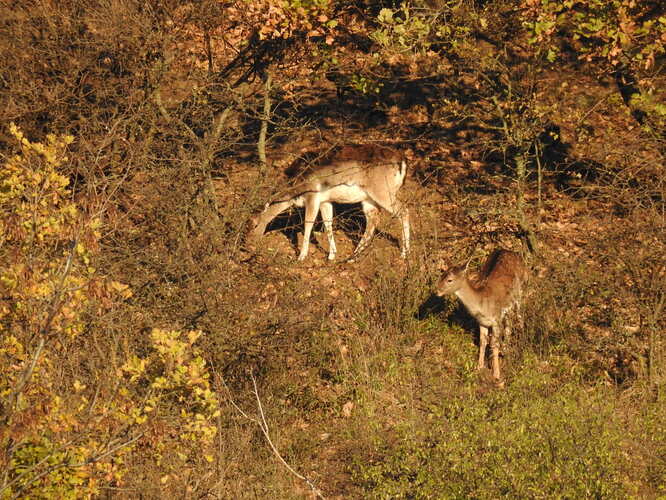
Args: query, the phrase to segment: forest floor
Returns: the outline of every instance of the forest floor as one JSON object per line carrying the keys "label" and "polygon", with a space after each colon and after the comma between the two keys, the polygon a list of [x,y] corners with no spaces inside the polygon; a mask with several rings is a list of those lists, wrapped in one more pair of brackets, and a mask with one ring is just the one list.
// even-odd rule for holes
{"label": "forest floor", "polygon": [[[294,323],[321,323],[322,340],[307,340],[318,348],[285,355],[287,373],[272,380],[273,397],[277,398],[280,432],[292,450],[293,466],[324,490],[329,498],[360,498],[364,495],[352,473],[360,456],[371,462],[378,450],[358,436],[381,434],[386,442],[401,441],[399,428],[409,422],[434,419],[432,407],[451,387],[431,387],[444,377],[474,376],[473,364],[478,336],[474,322],[451,301],[433,298],[432,291],[440,268],[464,262],[471,254],[476,264],[495,247],[505,247],[525,254],[538,290],[548,289],[552,300],[564,281],[578,279],[576,273],[562,270],[581,270],[589,276],[603,272],[615,245],[621,245],[616,224],[631,224],[610,187],[618,176],[663,178],[665,166],[649,163],[658,154],[645,148],[641,130],[622,102],[614,97],[613,84],[571,71],[544,75],[540,88],[551,97],[552,120],[558,127],[553,152],[558,166],[542,165],[530,172],[525,200],[539,247],[531,254],[520,239],[514,173],[481,147],[485,134],[469,122],[463,127],[438,122],[442,139],[424,138],[397,145],[410,158],[408,176],[399,196],[409,205],[412,227],[412,252],[405,262],[399,256],[400,223],[383,214],[380,232],[368,250],[352,261],[347,261],[362,231],[363,219],[358,208],[336,206],[335,235],[339,256],[333,263],[327,260],[327,242],[320,222],[316,227],[316,242],[304,263],[295,261],[302,236],[302,212],[283,217],[253,250],[243,252],[243,266],[250,266],[258,277],[256,302],[249,306],[258,314],[292,315]],[[300,154],[336,143],[371,143],[392,135],[384,130],[369,134],[354,122],[365,118],[360,111],[341,107],[338,115],[301,141],[271,148],[272,169],[265,182],[254,164],[227,163],[224,178],[215,182],[222,212],[244,210],[250,202],[256,210],[289,181],[282,171]],[[599,321],[597,308],[613,308],[611,299],[595,305],[575,300],[576,327],[581,330],[580,346],[570,346],[578,357],[570,367],[572,373],[584,366],[585,377],[600,380],[612,387],[643,372],[642,360],[626,350],[604,351],[606,340],[624,330],[637,331],[636,317],[630,313],[620,322]],[[394,127],[397,135],[432,120],[420,107],[388,115],[388,128]],[[550,319],[534,306],[532,323],[552,324],[565,314],[554,302]],[[473,390],[480,394],[496,390],[488,373],[482,373]],[[505,359],[509,387],[521,369],[519,361]],[[293,493],[308,494],[308,486],[294,478]],[[371,327],[367,323],[383,313],[397,315]],[[604,173],[607,164],[624,163],[625,171]],[[553,360],[544,355],[539,369],[547,371]],[[395,363],[412,367],[408,377]],[[443,323],[453,311],[453,327]],[[283,290],[287,282],[290,289],[288,301]],[[411,296],[395,287],[411,288]],[[589,286],[603,286],[592,277]]]}

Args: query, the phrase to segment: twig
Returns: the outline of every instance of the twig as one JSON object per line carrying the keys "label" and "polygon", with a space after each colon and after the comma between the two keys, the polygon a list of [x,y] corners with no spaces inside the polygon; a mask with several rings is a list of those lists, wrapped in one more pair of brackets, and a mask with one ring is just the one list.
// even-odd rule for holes
{"label": "twig", "polygon": [[257,146],[261,172],[265,175],[267,167],[266,148],[266,138],[268,126],[268,122],[270,113],[270,107],[271,103],[270,99],[271,81],[271,75],[269,71],[266,76],[265,85],[265,91],[263,109],[261,120],[261,126]]}
{"label": "twig", "polygon": [[212,176],[211,164],[213,163],[216,145],[221,135],[224,125],[232,107],[228,106],[221,112],[216,113],[213,120],[211,133],[206,136],[206,143],[202,147],[202,154],[204,157],[202,160],[202,165],[208,186],[209,198],[213,206],[215,219],[219,217],[219,207],[215,193],[215,189]]}
{"label": "twig", "polygon": [[325,499],[322,493],[314,484],[312,480],[301,474],[289,465],[281,455],[271,439],[263,408],[258,391],[255,377],[251,372],[250,375],[253,385],[253,391],[257,404],[259,419],[251,417],[246,413],[237,405],[232,397],[229,389],[224,380],[220,376],[220,380],[227,391],[229,401],[239,414],[248,420],[257,424],[261,430],[269,445],[274,454],[290,473],[307,484],[315,496],[321,499]]}
{"label": "twig", "polygon": [[587,110],[578,120],[576,124],[576,130],[595,109],[612,95],[614,95],[614,92],[609,92],[608,94],[602,97]]}
{"label": "twig", "polygon": [[70,271],[74,254],[79,240],[75,239],[71,245],[70,253],[67,260],[57,288],[57,292],[51,301],[49,313],[45,322],[39,331],[40,337],[38,345],[29,364],[24,371],[16,387],[8,399],[10,403],[7,407],[5,413],[8,416],[4,423],[8,424],[11,418],[11,414],[20,396],[31,377],[38,360],[45,345],[47,334],[54,318],[60,309],[62,293],[64,288],[64,283]]}
{"label": "twig", "polygon": [[280,454],[276,447],[273,443],[270,436],[261,401],[259,396],[255,377],[251,372],[250,374],[253,384],[253,390],[256,398],[260,419],[259,425],[269,445],[276,456],[291,473],[308,484],[314,494],[319,498],[324,499],[323,495],[316,487],[311,480],[295,471],[284,459]]}
{"label": "twig", "polygon": [[183,127],[191,138],[196,142],[200,140],[193,130],[182,120],[173,118],[166,109],[162,101],[161,95],[161,91],[158,87],[153,93],[153,101],[157,107],[164,119],[170,122],[173,121],[177,121],[178,124]]}

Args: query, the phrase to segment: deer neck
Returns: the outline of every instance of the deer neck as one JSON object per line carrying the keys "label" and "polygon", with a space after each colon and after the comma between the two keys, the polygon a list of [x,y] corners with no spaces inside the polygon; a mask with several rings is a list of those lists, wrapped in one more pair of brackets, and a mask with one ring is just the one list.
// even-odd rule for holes
{"label": "deer neck", "polygon": [[257,218],[257,223],[253,231],[253,235],[256,237],[263,235],[265,230],[268,225],[274,218],[293,204],[292,199],[275,203],[266,208]]}
{"label": "deer neck", "polygon": [[468,279],[465,279],[462,283],[460,287],[455,293],[455,294],[465,306],[471,315],[476,317],[480,314],[482,307],[482,303],[483,297],[479,290],[477,289],[470,283]]}

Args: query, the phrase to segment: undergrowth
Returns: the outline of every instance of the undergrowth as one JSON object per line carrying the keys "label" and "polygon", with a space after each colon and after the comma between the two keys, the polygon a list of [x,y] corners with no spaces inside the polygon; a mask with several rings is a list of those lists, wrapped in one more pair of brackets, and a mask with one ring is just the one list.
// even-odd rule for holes
{"label": "undergrowth", "polygon": [[[415,420],[395,428],[389,433],[377,432],[370,439],[374,451],[356,456],[353,471],[354,480],[363,488],[364,496],[380,499],[411,498],[468,498],[489,499],[502,497],[519,498],[626,498],[638,495],[638,480],[647,481],[656,491],[665,492],[663,428],[666,418],[658,409],[664,402],[644,403],[636,419],[628,422],[618,407],[624,402],[614,388],[602,385],[583,387],[577,378],[567,373],[570,360],[554,356],[545,362],[534,356],[526,356],[525,362],[506,390],[481,393],[462,387],[441,402],[427,422]],[[628,459],[628,448],[632,442],[636,454],[636,442],[645,443],[640,453],[650,465],[643,471]],[[647,428],[662,429],[661,439],[645,432]]]}

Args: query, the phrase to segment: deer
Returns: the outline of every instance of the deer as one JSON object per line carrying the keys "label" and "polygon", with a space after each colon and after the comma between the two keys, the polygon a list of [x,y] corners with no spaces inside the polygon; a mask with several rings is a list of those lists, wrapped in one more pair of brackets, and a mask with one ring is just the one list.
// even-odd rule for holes
{"label": "deer", "polygon": [[333,203],[361,203],[366,220],[365,230],[354,251],[352,257],[357,255],[367,247],[376,230],[380,209],[400,218],[402,226],[401,258],[406,258],[409,249],[410,237],[410,228],[408,208],[398,199],[397,194],[405,180],[407,167],[405,159],[393,150],[383,147],[363,145],[351,145],[330,156],[303,176],[302,180],[273,201],[267,203],[262,213],[253,218],[249,238],[255,241],[263,235],[269,223],[282,212],[294,206],[305,208],[304,232],[298,261],[303,261],[308,255],[311,233],[317,216],[320,211],[329,244],[328,260],[334,260],[337,253],[332,227],[333,213]]}
{"label": "deer", "polygon": [[519,322],[523,323],[520,312],[523,290],[528,277],[528,272],[523,260],[516,252],[500,249],[492,252],[481,268],[476,279],[472,280],[468,277],[467,270],[469,263],[444,271],[437,287],[437,295],[440,297],[454,293],[478,324],[480,332],[478,370],[485,369],[485,357],[489,339],[492,353],[492,375],[496,382],[500,383],[500,368],[499,363],[500,345],[503,336],[506,343],[511,333],[511,315],[515,314]]}

